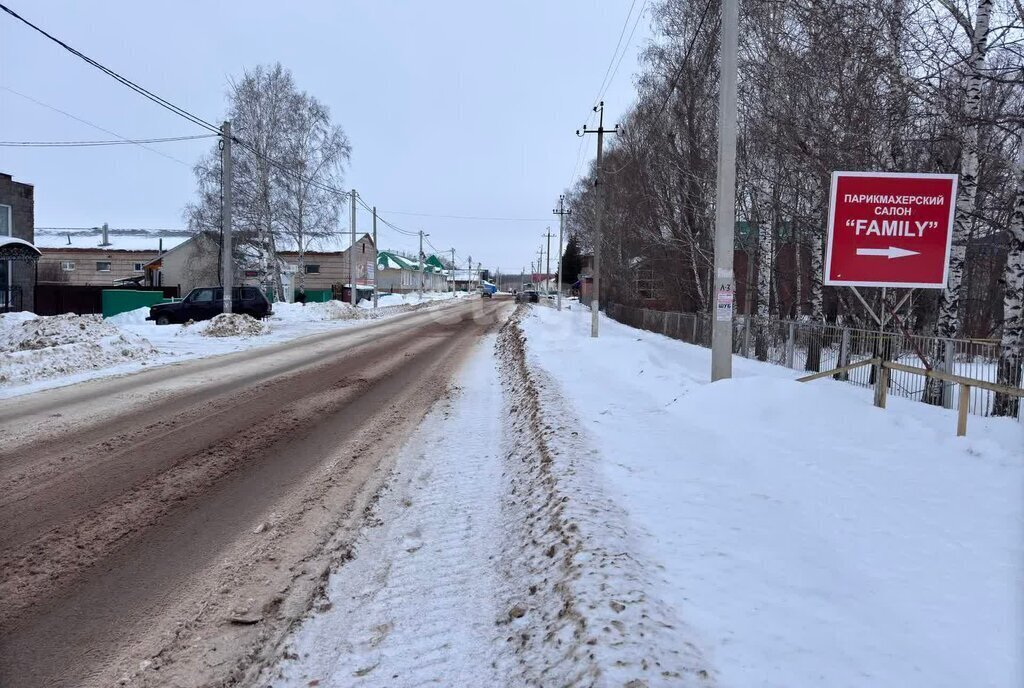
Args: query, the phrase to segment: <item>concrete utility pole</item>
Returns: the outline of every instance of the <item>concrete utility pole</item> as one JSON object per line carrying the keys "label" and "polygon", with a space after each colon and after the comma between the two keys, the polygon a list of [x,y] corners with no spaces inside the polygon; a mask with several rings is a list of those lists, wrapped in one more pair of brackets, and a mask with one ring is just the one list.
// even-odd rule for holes
{"label": "concrete utility pole", "polygon": [[356,232],[356,212],[357,192],[353,188],[350,192],[350,232],[351,238],[349,250],[350,288],[350,301],[352,306],[356,306],[358,302],[356,279],[355,258]]}
{"label": "concrete utility pole", "polygon": [[232,138],[230,121],[223,121],[221,128],[221,151],[222,173],[221,184],[222,206],[221,210],[222,236],[222,270],[223,312],[229,315],[232,311],[233,276],[232,231],[232,167],[231,148]]}
{"label": "concrete utility pole", "polygon": [[571,214],[571,210],[564,209],[564,195],[560,195],[558,209],[551,211],[555,214],[559,215],[560,219],[559,234],[558,261],[556,267],[558,273],[557,286],[557,310],[561,312],[562,300],[562,283],[563,240],[565,216]]}
{"label": "concrete utility pole", "polygon": [[547,242],[547,256],[545,272],[546,272],[545,277],[548,283],[545,290],[550,291],[550,257],[551,239],[554,235],[550,232],[550,228],[549,226],[546,234]]}
{"label": "concrete utility pole", "polygon": [[423,242],[424,236],[430,236],[425,234],[421,229],[419,232],[419,258],[420,270],[419,291],[420,299],[422,302],[424,290],[425,270],[425,258],[423,250]]}
{"label": "concrete utility pole", "polygon": [[[538,283],[541,283],[545,280],[540,279],[540,269],[543,264],[544,253],[544,249],[543,245],[538,248],[537,272],[538,274]],[[539,289],[539,284],[538,285],[538,291]]]}
{"label": "concrete utility pole", "polygon": [[469,255],[467,265],[467,292],[472,292],[472,259]]}
{"label": "concrete utility pole", "polygon": [[603,116],[604,104],[602,100],[598,106],[594,107],[594,111],[599,113],[599,126],[597,130],[588,129],[585,124],[581,131],[577,129],[577,136],[583,136],[589,133],[597,133],[597,154],[595,186],[598,191],[598,202],[595,227],[595,236],[593,250],[593,291],[591,303],[592,320],[591,337],[598,337],[599,324],[600,274],[600,259],[602,240],[602,228],[604,209],[604,196],[602,183],[603,138],[605,133],[612,134],[618,133],[618,124],[612,130],[606,130],[603,126]]}
{"label": "concrete utility pole", "polygon": [[456,264],[455,253],[455,249],[454,247],[450,249],[452,254],[451,265],[451,279],[452,283],[451,287],[452,297],[455,298],[456,286],[457,268]]}
{"label": "concrete utility pole", "polygon": [[733,305],[734,299],[734,249],[736,173],[737,89],[738,22],[738,0],[723,0],[721,24],[722,28],[720,65],[719,132],[718,169],[716,203],[715,264],[712,333],[712,381],[732,378]]}
{"label": "concrete utility pole", "polygon": [[373,267],[373,307],[378,308],[378,291],[377,272],[378,268],[377,261],[377,213],[375,205],[372,211],[372,226],[374,250]]}

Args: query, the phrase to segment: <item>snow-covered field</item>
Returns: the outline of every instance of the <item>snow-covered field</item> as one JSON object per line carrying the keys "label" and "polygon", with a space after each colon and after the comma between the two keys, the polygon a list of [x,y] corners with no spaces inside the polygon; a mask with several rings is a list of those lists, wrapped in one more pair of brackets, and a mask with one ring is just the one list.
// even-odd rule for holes
{"label": "snow-covered field", "polygon": [[531,363],[549,383],[548,399],[570,399],[576,426],[593,452],[599,488],[624,510],[632,554],[658,573],[652,590],[691,630],[691,638],[722,686],[1022,686],[1024,677],[1024,427],[1010,420],[971,418],[968,438],[955,438],[955,417],[948,411],[891,397],[886,411],[871,406],[870,391],[831,381],[797,385],[795,371],[734,357],[735,379],[708,385],[711,352],[602,318],[600,339],[589,339],[589,313],[535,308],[524,324]]}
{"label": "snow-covered field", "polygon": [[[0,314],[0,398],[6,398],[101,377],[130,373],[150,367],[279,343],[333,329],[357,326],[364,322],[388,317],[452,300],[453,296],[447,293],[425,293],[422,301],[417,294],[383,296],[375,310],[370,301],[361,301],[358,308],[338,301],[302,304],[277,303],[265,328],[231,326],[211,328],[213,323],[159,326],[145,320],[150,309],[142,308],[104,320],[100,316],[71,314],[51,317],[38,317],[30,313]],[[461,292],[456,297],[468,296]]]}

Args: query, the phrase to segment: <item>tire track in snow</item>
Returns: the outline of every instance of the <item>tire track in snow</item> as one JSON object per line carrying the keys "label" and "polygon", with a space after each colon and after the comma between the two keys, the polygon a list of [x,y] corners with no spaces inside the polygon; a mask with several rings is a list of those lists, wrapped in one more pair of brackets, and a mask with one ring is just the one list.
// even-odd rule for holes
{"label": "tire track in snow", "polygon": [[497,540],[502,467],[495,440],[502,435],[501,390],[491,353],[494,336],[485,338],[460,377],[465,386],[449,388],[446,401],[433,409],[399,458],[388,487],[374,508],[374,514],[355,548],[355,558],[332,577],[323,611],[305,622],[287,646],[284,661],[262,677],[263,686],[308,686],[314,679],[322,686],[501,685],[491,660],[494,654],[497,587],[495,561],[499,555]]}

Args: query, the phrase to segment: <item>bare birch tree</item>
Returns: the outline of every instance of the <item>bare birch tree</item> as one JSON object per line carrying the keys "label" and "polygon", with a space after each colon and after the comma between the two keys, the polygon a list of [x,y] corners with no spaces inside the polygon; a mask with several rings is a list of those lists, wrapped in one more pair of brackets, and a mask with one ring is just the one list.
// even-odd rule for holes
{"label": "bare birch tree", "polygon": [[[298,91],[291,72],[278,63],[245,71],[240,79],[229,81],[227,118],[231,120],[238,141],[232,148],[233,170],[233,219],[236,256],[255,261],[262,280],[272,285],[275,299],[284,299],[282,268],[277,249],[280,243],[297,243],[302,253],[316,237],[324,237],[337,222],[340,194],[335,192],[342,182],[342,169],[350,154],[350,145],[341,128],[331,123],[327,109],[312,96]],[[185,217],[192,231],[220,235],[220,152],[215,149],[195,167],[198,199],[186,208]]]}

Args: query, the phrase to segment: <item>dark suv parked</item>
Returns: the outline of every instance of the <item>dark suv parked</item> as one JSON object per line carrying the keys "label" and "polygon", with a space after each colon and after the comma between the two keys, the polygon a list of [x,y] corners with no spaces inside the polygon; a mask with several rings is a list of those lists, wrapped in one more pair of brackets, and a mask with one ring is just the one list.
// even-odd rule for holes
{"label": "dark suv parked", "polygon": [[[165,325],[175,323],[184,323],[190,320],[195,321],[208,320],[223,312],[223,289],[219,287],[200,287],[192,290],[182,301],[155,305],[150,308],[149,320],[155,321],[157,325]],[[247,314],[259,320],[272,314],[271,303],[257,287],[241,287],[232,289],[232,309],[234,313]]]}

